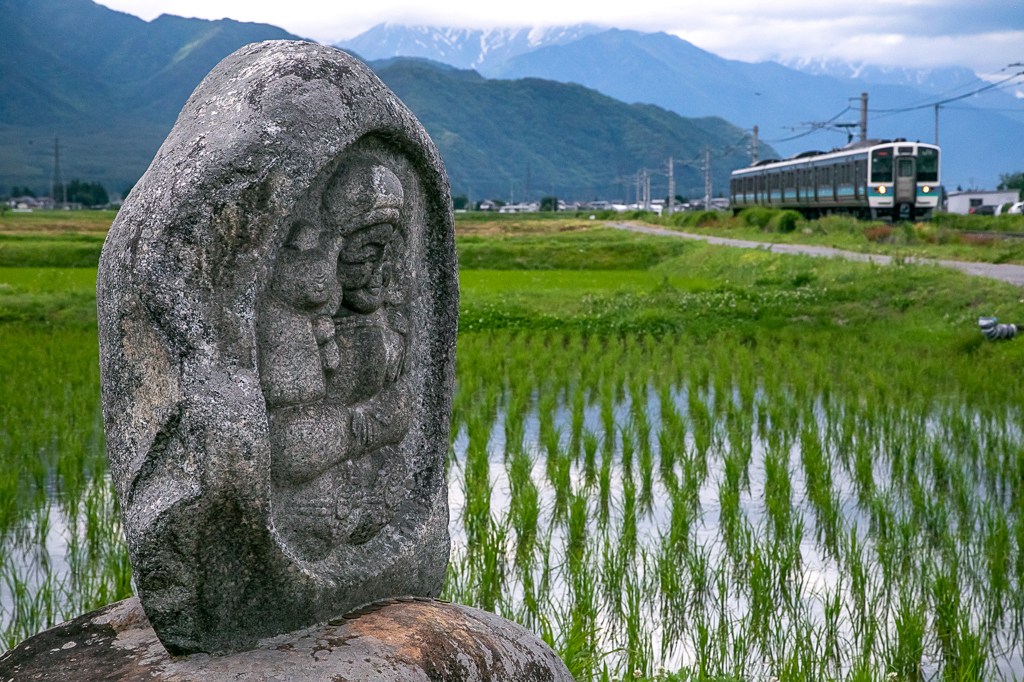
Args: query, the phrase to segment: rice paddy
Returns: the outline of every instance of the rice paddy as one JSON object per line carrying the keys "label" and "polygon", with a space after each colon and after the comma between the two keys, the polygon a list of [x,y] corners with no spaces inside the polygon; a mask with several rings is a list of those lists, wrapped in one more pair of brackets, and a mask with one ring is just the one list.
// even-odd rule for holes
{"label": "rice paddy", "polygon": [[[1024,414],[1024,345],[982,343],[974,325],[977,315],[993,313],[1012,321],[1024,311],[1018,289],[932,268],[871,266],[689,245],[678,251],[646,238],[583,230],[530,244],[509,237],[460,245],[490,269],[464,270],[449,474],[453,547],[445,596],[520,621],[550,642],[579,680],[979,680],[1024,678]],[[95,269],[6,268],[0,276],[0,651],[55,623],[132,594],[131,575],[106,466],[99,402],[96,333],[87,294]],[[600,258],[586,262],[591,240]],[[634,269],[614,267],[620,254]]]}
{"label": "rice paddy", "polygon": [[726,333],[702,343],[688,337],[585,337],[578,334],[508,332],[464,335],[460,341],[458,387],[450,478],[456,549],[447,590],[451,599],[501,613],[547,635],[578,679],[601,679],[684,670],[697,679],[889,679],[1012,679],[1024,670],[1024,518],[1018,512],[1024,488],[1020,388],[969,358],[921,357],[908,364],[903,347],[872,348],[841,334],[738,337]]}

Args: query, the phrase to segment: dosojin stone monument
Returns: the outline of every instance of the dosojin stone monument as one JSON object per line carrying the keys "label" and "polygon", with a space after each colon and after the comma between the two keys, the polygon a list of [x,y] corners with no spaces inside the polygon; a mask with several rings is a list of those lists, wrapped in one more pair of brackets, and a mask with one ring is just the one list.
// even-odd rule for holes
{"label": "dosojin stone monument", "polygon": [[279,41],[246,46],[221,62],[194,91],[169,136],[119,212],[103,249],[97,287],[104,419],[109,455],[138,592],[149,621],[170,653],[244,650],[262,637],[302,628],[373,600],[404,594],[439,595],[449,552],[447,493],[443,465],[448,443],[458,298],[454,234],[447,177],[435,147],[415,117],[364,65],[341,51],[305,42]]}
{"label": "dosojin stone monument", "polygon": [[227,681],[458,680],[571,681],[567,668],[544,642],[521,626],[481,610],[439,601],[450,551],[445,459],[448,450],[458,311],[458,288],[452,205],[447,178],[437,150],[415,117],[362,62],[336,49],[300,41],[272,41],[246,46],[226,58],[196,88],[149,168],[119,212],[103,247],[97,286],[101,381],[108,456],[120,507],[138,596],[101,608],[30,638],[0,657],[0,677],[57,682],[102,680]]}

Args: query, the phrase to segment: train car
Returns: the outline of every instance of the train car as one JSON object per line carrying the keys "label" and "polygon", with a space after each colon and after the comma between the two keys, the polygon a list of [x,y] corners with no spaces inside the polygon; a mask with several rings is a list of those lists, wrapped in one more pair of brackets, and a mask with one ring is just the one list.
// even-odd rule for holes
{"label": "train car", "polygon": [[737,211],[749,206],[766,206],[797,210],[808,218],[835,213],[850,214],[865,219],[902,220],[927,220],[940,203],[939,146],[897,138],[893,140],[864,140],[829,152],[809,151],[784,160],[763,160],[749,167],[733,171],[730,186],[730,207]]}

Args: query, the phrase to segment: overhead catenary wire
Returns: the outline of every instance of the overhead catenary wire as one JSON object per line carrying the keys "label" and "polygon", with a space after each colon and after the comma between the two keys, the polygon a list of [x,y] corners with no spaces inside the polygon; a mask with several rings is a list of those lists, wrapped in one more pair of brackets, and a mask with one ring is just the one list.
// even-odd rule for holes
{"label": "overhead catenary wire", "polygon": [[844,114],[853,108],[848,104],[844,109],[826,121],[807,124],[801,124],[812,126],[809,130],[788,137],[770,140],[764,140],[763,142],[770,144],[785,142],[801,138],[823,129],[827,129],[831,130],[831,124]]}
{"label": "overhead catenary wire", "polygon": [[948,103],[958,101],[999,87],[1014,79],[1024,76],[1023,70],[995,83],[991,83],[985,86],[976,89],[970,92],[937,101],[900,108],[884,109],[869,109],[869,113],[882,114],[890,114],[901,113],[930,108],[937,106],[942,106]]}

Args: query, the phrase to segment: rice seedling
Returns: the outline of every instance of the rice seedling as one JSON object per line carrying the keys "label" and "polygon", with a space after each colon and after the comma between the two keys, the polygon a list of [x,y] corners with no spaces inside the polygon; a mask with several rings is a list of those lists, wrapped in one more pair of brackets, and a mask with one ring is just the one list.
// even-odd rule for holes
{"label": "rice seedling", "polygon": [[[517,619],[552,643],[580,681],[616,678],[682,680],[848,680],[1019,679],[1024,668],[1024,475],[1023,387],[1005,378],[1024,367],[1020,346],[978,346],[922,303],[891,303],[951,277],[908,265],[901,273],[752,252],[728,257],[697,246],[648,253],[658,271],[572,274],[542,271],[513,243],[503,253],[475,255],[528,262],[497,291],[501,273],[466,271],[449,465],[452,553],[445,596]],[[0,335],[0,644],[4,648],[51,624],[131,593],[130,573],[104,457],[97,387],[95,328],[7,325]],[[950,311],[968,310],[978,293],[960,295],[953,286],[930,289]],[[571,288],[570,294],[543,292],[527,276]],[[829,322],[837,315],[873,321],[851,328]],[[793,279],[814,269],[816,279],[795,287]],[[664,276],[676,293],[654,289]],[[543,258],[566,260],[551,247]],[[571,289],[583,277],[589,290]]]}

